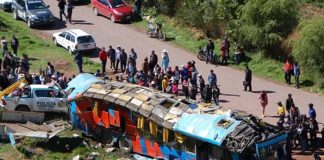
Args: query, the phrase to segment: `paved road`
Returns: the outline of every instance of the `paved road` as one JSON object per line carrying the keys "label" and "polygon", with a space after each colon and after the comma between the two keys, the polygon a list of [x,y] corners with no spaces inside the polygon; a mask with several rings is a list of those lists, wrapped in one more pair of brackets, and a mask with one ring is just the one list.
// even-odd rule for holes
{"label": "paved road", "polygon": [[[305,92],[291,87],[281,85],[255,77],[253,77],[253,90],[256,92],[244,92],[243,90],[242,83],[244,76],[243,72],[228,67],[208,65],[197,60],[195,55],[188,52],[169,43],[159,41],[155,39],[148,38],[145,33],[135,30],[129,24],[114,24],[109,21],[109,19],[99,16],[97,17],[93,15],[91,7],[87,6],[76,6],[73,14],[74,24],[58,25],[54,28],[41,30],[43,32],[50,35],[55,32],[67,29],[77,28],[82,29],[93,35],[99,47],[104,46],[108,49],[108,45],[120,45],[128,51],[133,47],[138,54],[138,65],[145,57],[150,55],[151,50],[155,50],[161,60],[160,53],[163,49],[167,49],[169,52],[171,67],[176,65],[180,66],[191,60],[195,60],[198,71],[203,75],[206,81],[210,69],[213,69],[217,75],[222,94],[220,98],[222,106],[243,110],[261,116],[261,108],[259,104],[258,98],[260,90],[266,90],[270,92],[268,95],[269,103],[266,110],[266,115],[275,115],[277,108],[276,102],[280,101],[284,102],[288,93],[292,93],[295,103],[300,109],[302,113],[307,113],[308,108],[307,104],[311,102],[314,104],[317,111],[319,122],[324,122],[324,116],[320,114],[324,112],[324,96],[317,95],[312,93]],[[50,9],[53,11],[54,15],[58,17],[57,1],[49,0],[45,0],[51,7]],[[272,123],[276,122],[277,119],[273,118],[265,118],[265,120]],[[92,59],[98,61],[97,57]]]}

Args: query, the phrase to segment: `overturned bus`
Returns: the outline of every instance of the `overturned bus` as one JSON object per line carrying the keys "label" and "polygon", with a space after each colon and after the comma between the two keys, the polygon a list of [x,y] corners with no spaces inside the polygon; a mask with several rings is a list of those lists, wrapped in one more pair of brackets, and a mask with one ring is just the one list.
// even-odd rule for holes
{"label": "overturned bus", "polygon": [[69,92],[70,112],[71,121],[75,129],[80,129],[86,134],[94,137],[99,141],[106,146],[117,146],[125,153],[131,152],[159,159],[171,159],[202,160],[213,159],[237,160],[244,159],[248,160],[253,159],[273,159],[274,153],[282,149],[287,138],[287,134],[274,126],[264,122],[256,117],[243,111],[231,110],[225,110],[220,107],[187,99],[164,93],[149,88],[121,82],[105,82],[89,74],[80,74],[68,84],[67,92]]}

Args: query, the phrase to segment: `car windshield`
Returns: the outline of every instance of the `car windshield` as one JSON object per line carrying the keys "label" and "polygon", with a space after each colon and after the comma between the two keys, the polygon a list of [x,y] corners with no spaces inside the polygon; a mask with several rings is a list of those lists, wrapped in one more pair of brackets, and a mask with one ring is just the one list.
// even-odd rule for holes
{"label": "car windshield", "polygon": [[29,10],[39,9],[43,9],[46,8],[46,4],[45,6],[44,2],[40,1],[28,1],[27,4]]}
{"label": "car windshield", "polygon": [[80,36],[82,37],[78,37],[77,40],[78,43],[90,43],[94,42],[94,39],[90,36]]}
{"label": "car windshield", "polygon": [[112,8],[117,8],[123,6],[127,5],[126,4],[123,0],[112,0],[108,1],[110,2]]}

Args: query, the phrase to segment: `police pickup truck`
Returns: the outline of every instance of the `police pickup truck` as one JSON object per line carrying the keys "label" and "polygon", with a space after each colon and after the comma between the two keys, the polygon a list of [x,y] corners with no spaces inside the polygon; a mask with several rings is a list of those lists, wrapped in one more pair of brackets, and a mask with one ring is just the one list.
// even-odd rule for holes
{"label": "police pickup truck", "polygon": [[11,111],[15,111],[48,112],[56,112],[67,113],[68,111],[68,105],[66,97],[67,97],[65,93],[56,85],[55,84],[50,86],[46,85],[30,85],[25,87],[28,87],[24,90],[24,94],[17,96],[11,94],[3,96],[2,99],[2,106],[3,106],[5,110]]}
{"label": "police pickup truck", "polygon": [[13,16],[16,20],[20,18],[28,23],[28,27],[31,27],[30,28],[34,26],[43,25],[50,25],[54,23],[55,19],[54,15],[52,13],[48,8],[50,7],[41,0],[13,0],[12,5],[13,12]]}

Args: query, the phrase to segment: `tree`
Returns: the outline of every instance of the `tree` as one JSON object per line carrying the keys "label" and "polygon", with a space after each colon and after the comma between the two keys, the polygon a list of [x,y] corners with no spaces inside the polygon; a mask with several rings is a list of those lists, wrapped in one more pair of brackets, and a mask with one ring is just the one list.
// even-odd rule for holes
{"label": "tree", "polygon": [[299,10],[298,0],[249,0],[242,8],[241,13],[241,17],[239,21],[237,30],[240,41],[246,43],[259,49],[263,49],[267,51],[271,51],[275,47],[280,46],[283,40],[292,30],[298,24],[299,16],[298,12]]}
{"label": "tree", "polygon": [[310,77],[312,78],[320,80],[320,79],[324,78],[324,24],[324,20],[322,19],[312,19],[314,20],[304,22],[299,25],[300,33],[300,35],[293,45],[293,55],[295,59],[300,65],[309,75],[313,75],[315,77]]}

